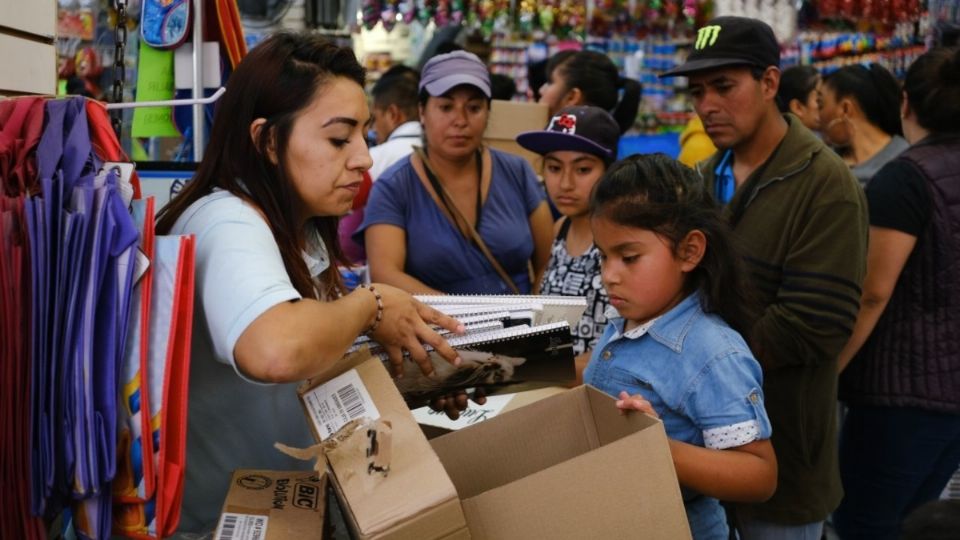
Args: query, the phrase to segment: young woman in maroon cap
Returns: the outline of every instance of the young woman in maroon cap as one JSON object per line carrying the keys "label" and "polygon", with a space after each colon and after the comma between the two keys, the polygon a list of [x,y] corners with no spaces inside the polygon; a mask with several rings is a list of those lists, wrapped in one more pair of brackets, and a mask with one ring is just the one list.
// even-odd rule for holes
{"label": "young woman in maroon cap", "polygon": [[618,125],[613,117],[601,108],[590,106],[575,106],[562,109],[554,116],[544,130],[521,133],[516,141],[526,149],[544,156],[543,178],[550,198],[563,217],[555,223],[551,255],[539,287],[540,294],[583,296],[587,297],[587,307],[579,323],[572,331],[579,375],[589,360],[591,351],[602,334],[607,321],[606,311],[609,306],[609,300],[600,280],[600,254],[593,242],[589,218],[589,203],[592,189],[615,158],[620,134]]}

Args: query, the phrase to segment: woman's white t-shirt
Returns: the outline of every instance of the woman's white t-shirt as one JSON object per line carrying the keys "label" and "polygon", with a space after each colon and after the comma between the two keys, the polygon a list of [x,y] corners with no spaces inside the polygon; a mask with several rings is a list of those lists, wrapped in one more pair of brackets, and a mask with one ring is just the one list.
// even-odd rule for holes
{"label": "woman's white t-shirt", "polygon": [[[229,192],[218,190],[193,203],[179,218],[170,234],[193,234],[196,240],[195,304],[190,377],[186,472],[180,531],[205,532],[215,528],[233,470],[240,468],[292,470],[310,468],[311,464],[290,458],[274,448],[275,441],[302,448],[313,443],[295,391],[296,384],[262,384],[245,377],[236,368],[233,352],[239,336],[256,318],[275,305],[302,298],[291,282],[283,264],[279,249],[265,220],[252,206]],[[315,277],[330,264],[322,244],[317,237],[311,244],[314,253],[304,255]]]}

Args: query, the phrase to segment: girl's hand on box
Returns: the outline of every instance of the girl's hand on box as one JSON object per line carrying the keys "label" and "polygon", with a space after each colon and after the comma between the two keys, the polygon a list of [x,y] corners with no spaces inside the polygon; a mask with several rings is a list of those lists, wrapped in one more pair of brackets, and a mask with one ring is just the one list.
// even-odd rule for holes
{"label": "girl's hand on box", "polygon": [[638,394],[631,397],[626,391],[620,391],[619,398],[616,402],[616,406],[620,409],[621,414],[627,414],[628,411],[636,410],[647,414],[656,418],[660,418],[654,409],[649,401],[648,401]]}

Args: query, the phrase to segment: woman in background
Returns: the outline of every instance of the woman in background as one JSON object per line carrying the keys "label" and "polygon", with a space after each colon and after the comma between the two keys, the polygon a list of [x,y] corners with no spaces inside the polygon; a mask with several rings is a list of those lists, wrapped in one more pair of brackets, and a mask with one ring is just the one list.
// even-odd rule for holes
{"label": "woman in background", "polygon": [[547,64],[546,73],[547,81],[541,86],[539,103],[548,105],[550,117],[554,115],[562,108],[578,105],[590,105],[598,107],[610,113],[616,120],[622,134],[632,127],[636,119],[641,95],[641,84],[635,80],[621,77],[616,67],[607,55],[592,51],[563,51],[553,56]]}
{"label": "woman in background", "polygon": [[363,234],[372,278],[417,294],[530,294],[539,280],[549,258],[552,222],[546,200],[530,165],[519,157],[482,146],[482,137],[490,112],[491,87],[489,72],[477,56],[462,50],[433,57],[423,68],[420,81],[420,114],[424,135],[424,147],[385,172],[375,184],[366,208],[365,219],[357,234]]}
{"label": "woman in background", "polygon": [[796,115],[809,130],[819,131],[821,127],[820,96],[822,80],[818,71],[810,66],[793,66],[783,71],[778,90],[778,102],[781,113],[789,113]]}
{"label": "woman in background", "polygon": [[903,519],[917,507],[939,495],[960,464],[960,310],[960,50],[943,48],[930,50],[915,61],[906,74],[902,107],[903,131],[911,146],[881,169],[866,187],[870,218],[869,252],[860,309],[850,341],[839,356],[839,398],[849,406],[840,435],[839,464],[845,495],[834,515],[835,528],[842,538],[897,539]]}
{"label": "woman in background", "polygon": [[869,68],[861,65],[846,66],[824,77],[821,91],[822,99],[820,114],[822,134],[829,143],[838,148],[854,174],[862,185],[866,185],[881,167],[906,149],[908,143],[902,136],[899,113],[901,92],[898,83],[891,73],[879,64],[871,64]]}

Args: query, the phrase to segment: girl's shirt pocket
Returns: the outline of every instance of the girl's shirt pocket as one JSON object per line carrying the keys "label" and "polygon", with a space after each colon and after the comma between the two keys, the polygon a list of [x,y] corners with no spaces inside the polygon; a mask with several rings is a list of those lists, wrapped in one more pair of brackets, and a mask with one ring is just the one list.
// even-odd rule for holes
{"label": "girl's shirt pocket", "polygon": [[[621,390],[626,391],[631,395],[640,395],[650,403],[664,424],[665,431],[671,438],[703,446],[703,439],[699,429],[694,421],[684,409],[682,401],[683,387],[680,381],[667,376],[663,377],[644,369],[642,365],[620,366],[611,367],[609,378],[610,386],[616,396]],[[651,358],[653,364],[658,361]]]}

